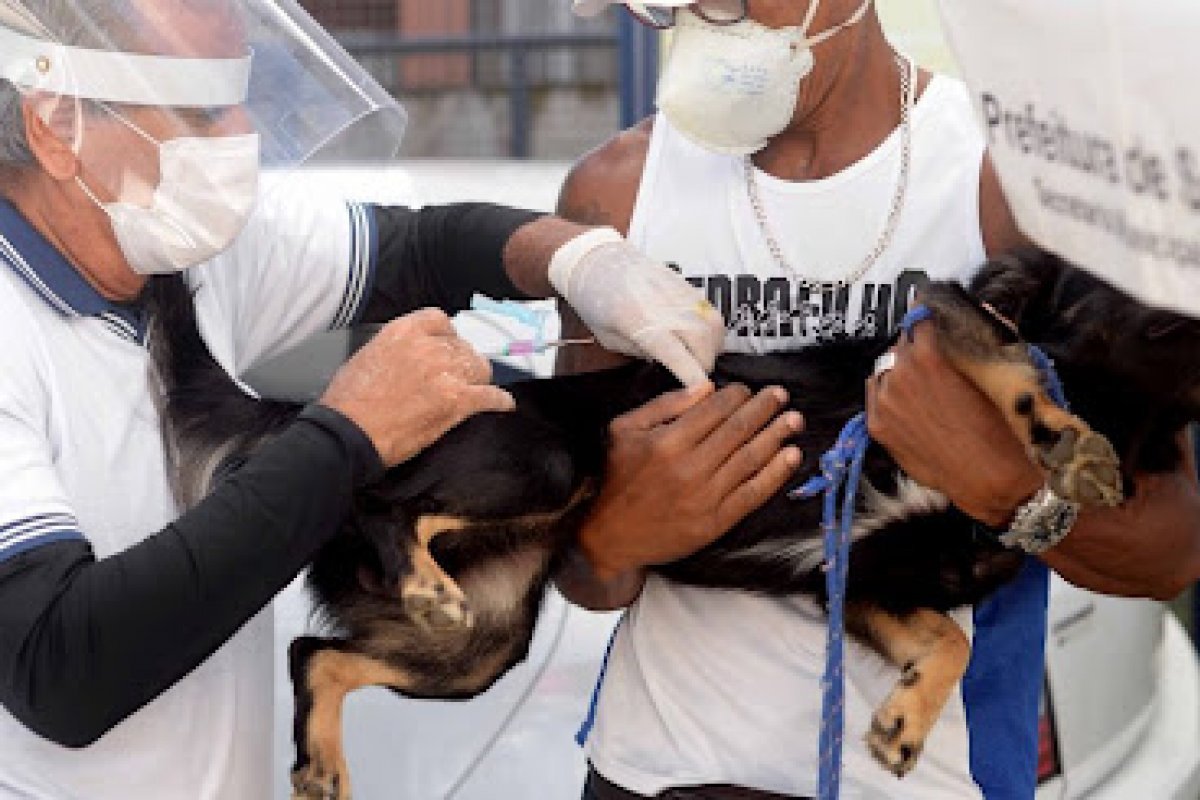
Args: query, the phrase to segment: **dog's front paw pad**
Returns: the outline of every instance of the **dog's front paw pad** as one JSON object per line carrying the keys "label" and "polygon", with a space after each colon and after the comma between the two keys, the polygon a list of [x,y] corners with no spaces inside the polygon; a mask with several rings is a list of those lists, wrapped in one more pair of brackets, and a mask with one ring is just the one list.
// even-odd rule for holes
{"label": "dog's front paw pad", "polygon": [[348,800],[349,795],[341,792],[342,781],[336,773],[326,773],[314,764],[310,765],[292,773],[292,783],[293,787],[292,800]]}
{"label": "dog's front paw pad", "polygon": [[898,777],[905,777],[915,766],[923,746],[923,741],[903,736],[906,727],[904,716],[888,717],[881,711],[873,720],[871,729],[867,736],[867,743],[873,756],[889,771]]}
{"label": "dog's front paw pad", "polygon": [[1049,472],[1051,488],[1062,497],[1089,507],[1111,507],[1119,504],[1124,498],[1119,460],[1113,447],[1105,437],[1089,430],[1080,433],[1068,427],[1053,446],[1042,453],[1042,462]]}
{"label": "dog's front paw pad", "polygon": [[884,767],[898,777],[904,777],[915,767],[923,748],[925,737],[931,724],[930,715],[923,710],[924,706],[918,686],[921,676],[915,668],[907,667],[904,672],[900,684],[873,718],[871,728],[866,738],[871,753]]}
{"label": "dog's front paw pad", "polygon": [[465,596],[457,586],[449,586],[443,581],[438,580],[426,581],[415,579],[406,582],[402,590],[402,597],[406,611],[413,620],[424,627],[440,629],[449,628],[471,628],[474,623],[473,615]]}

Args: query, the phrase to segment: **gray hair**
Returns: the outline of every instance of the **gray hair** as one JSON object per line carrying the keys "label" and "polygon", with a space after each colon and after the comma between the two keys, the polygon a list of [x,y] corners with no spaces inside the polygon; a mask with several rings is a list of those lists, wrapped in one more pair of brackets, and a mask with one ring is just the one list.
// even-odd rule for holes
{"label": "gray hair", "polygon": [[[26,34],[50,38],[62,44],[98,49],[108,49],[132,45],[136,30],[134,0],[0,0],[0,24]],[[23,93],[6,80],[0,80],[0,167],[27,167],[35,161],[28,142],[23,114]]]}

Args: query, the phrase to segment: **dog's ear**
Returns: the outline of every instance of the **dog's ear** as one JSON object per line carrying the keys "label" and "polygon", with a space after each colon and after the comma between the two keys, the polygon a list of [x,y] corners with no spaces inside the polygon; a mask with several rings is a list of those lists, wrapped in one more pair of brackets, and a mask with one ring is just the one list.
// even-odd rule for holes
{"label": "dog's ear", "polygon": [[1048,287],[1052,286],[1061,272],[1061,267],[1054,258],[1044,251],[1032,248],[1022,248],[988,261],[973,280],[970,291],[971,295],[981,302],[985,302],[1023,331],[1037,299],[1046,297]]}

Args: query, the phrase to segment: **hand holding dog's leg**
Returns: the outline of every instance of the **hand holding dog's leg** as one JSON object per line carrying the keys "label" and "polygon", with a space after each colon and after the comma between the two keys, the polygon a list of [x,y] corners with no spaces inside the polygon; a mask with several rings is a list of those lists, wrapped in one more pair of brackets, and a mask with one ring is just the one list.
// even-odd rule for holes
{"label": "hand holding dog's leg", "polygon": [[491,364],[457,336],[447,316],[440,311],[424,310],[393,321],[339,370],[320,402],[338,411],[357,424],[372,441],[386,466],[392,467],[412,457],[469,417],[485,411],[511,411],[515,403],[508,393],[490,385]]}
{"label": "hand holding dog's leg", "polygon": [[[779,415],[787,399],[782,389],[768,389],[753,397],[747,388],[733,385],[713,394],[672,393],[614,421],[606,479],[591,515],[579,534],[581,554],[559,579],[560,588],[577,603],[593,606],[615,607],[632,601],[640,590],[645,568],[686,557],[714,541],[783,487],[800,463],[800,451],[784,444],[802,428],[802,419],[795,412]],[[607,592],[592,593],[587,586],[587,574]]]}
{"label": "hand holding dog's leg", "polygon": [[1045,480],[995,405],[942,356],[930,325],[917,326],[914,342],[897,345],[895,367],[867,381],[867,406],[870,435],[887,449],[907,475],[925,486],[943,492],[965,513],[988,524],[1000,527],[1008,522],[1014,509],[1039,489]]}

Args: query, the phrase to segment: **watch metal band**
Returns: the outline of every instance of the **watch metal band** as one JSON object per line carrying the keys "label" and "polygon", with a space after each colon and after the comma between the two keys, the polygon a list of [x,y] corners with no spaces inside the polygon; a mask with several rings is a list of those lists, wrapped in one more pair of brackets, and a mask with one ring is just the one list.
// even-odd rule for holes
{"label": "watch metal band", "polygon": [[1007,547],[1021,550],[1032,555],[1040,555],[1062,542],[1072,529],[1080,512],[1080,504],[1061,497],[1046,484],[1029,500],[1018,508],[1008,531],[1000,536],[1000,543]]}

